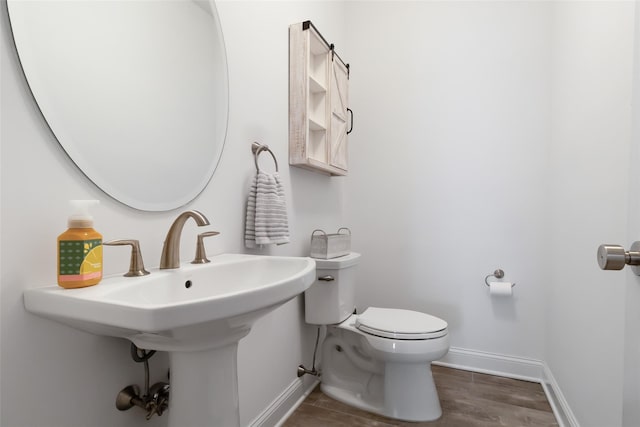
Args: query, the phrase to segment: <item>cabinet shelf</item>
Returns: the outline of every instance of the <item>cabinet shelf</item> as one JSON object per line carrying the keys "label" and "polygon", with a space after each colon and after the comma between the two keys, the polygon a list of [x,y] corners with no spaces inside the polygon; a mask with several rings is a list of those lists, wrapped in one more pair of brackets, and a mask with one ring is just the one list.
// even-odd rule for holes
{"label": "cabinet shelf", "polygon": [[309,129],[313,131],[326,131],[327,129],[325,125],[321,123],[317,120],[311,117],[309,119]]}
{"label": "cabinet shelf", "polygon": [[327,89],[324,84],[319,81],[315,76],[311,75],[309,75],[309,89],[311,93],[326,93]]}

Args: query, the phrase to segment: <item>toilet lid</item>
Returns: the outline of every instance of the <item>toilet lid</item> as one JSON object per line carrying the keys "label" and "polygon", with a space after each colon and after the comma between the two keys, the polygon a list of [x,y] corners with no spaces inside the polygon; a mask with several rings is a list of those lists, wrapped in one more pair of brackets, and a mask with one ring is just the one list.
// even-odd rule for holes
{"label": "toilet lid", "polygon": [[441,337],[447,334],[447,323],[443,320],[425,313],[408,310],[370,307],[357,317],[356,322],[356,327],[360,330],[370,334],[387,338],[412,340],[431,339]]}

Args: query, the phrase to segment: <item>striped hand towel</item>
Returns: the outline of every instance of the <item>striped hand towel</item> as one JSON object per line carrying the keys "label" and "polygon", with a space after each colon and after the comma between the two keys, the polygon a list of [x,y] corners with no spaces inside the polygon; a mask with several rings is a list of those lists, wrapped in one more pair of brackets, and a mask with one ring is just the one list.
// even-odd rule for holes
{"label": "striped hand towel", "polygon": [[274,244],[282,244],[289,243],[289,234],[284,189],[278,172],[271,174],[259,171],[256,176],[251,186],[247,202],[245,233],[245,247],[254,249],[257,245]]}

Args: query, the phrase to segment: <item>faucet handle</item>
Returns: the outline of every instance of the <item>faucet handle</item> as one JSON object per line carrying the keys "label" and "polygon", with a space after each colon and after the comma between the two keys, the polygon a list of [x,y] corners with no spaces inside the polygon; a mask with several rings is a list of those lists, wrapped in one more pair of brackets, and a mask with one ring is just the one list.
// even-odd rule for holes
{"label": "faucet handle", "polygon": [[142,276],[151,274],[145,269],[141,252],[139,242],[138,240],[128,239],[121,239],[119,240],[113,240],[103,243],[103,245],[113,246],[128,245],[132,247],[129,271],[123,276],[128,277],[133,277]]}
{"label": "faucet handle", "polygon": [[205,232],[198,235],[196,252],[194,260],[190,263],[195,264],[200,264],[209,263],[211,260],[207,259],[206,252],[203,240],[206,237],[215,236],[221,233],[214,231],[208,231],[210,232]]}

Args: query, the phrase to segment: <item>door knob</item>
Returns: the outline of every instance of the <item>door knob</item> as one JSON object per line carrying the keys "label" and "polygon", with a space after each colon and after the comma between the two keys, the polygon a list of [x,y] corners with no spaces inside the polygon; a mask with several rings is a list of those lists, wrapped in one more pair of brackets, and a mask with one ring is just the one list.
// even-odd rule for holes
{"label": "door knob", "polygon": [[604,244],[599,246],[597,253],[597,258],[600,268],[604,270],[619,270],[623,269],[625,265],[631,265],[634,273],[640,276],[640,241],[635,241],[628,252],[623,247],[618,245]]}

